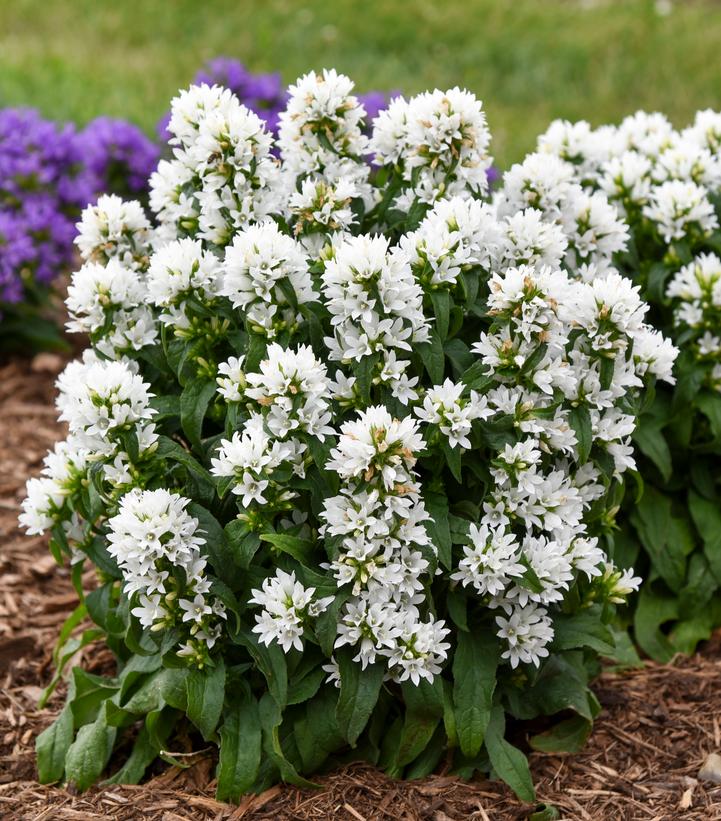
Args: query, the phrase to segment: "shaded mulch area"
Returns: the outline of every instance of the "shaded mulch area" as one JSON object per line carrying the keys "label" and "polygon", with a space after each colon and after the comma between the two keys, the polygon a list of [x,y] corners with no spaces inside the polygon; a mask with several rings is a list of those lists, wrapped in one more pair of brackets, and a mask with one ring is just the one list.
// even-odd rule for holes
{"label": "shaded mulch area", "polygon": [[[52,674],[51,652],[60,626],[77,601],[66,569],[56,567],[47,552],[44,538],[24,538],[15,525],[26,476],[38,473],[44,453],[63,432],[53,411],[53,379],[64,363],[57,355],[40,355],[30,362],[19,360],[0,366],[0,693],[0,818],[9,821],[81,821],[96,819],[159,821],[247,819],[251,821],[330,819],[337,821],[462,821],[514,821],[527,818],[536,808],[519,803],[503,785],[485,780],[466,783],[444,773],[414,782],[393,782],[371,766],[355,765],[319,777],[320,791],[278,786],[258,796],[248,796],[237,808],[214,800],[214,759],[202,752],[188,770],[159,766],[150,780],[139,786],[110,786],[79,795],[65,789],[40,785],[35,781],[34,736],[50,723],[62,705],[62,685],[44,710],[37,710],[37,700]],[[698,778],[699,769],[710,753],[721,752],[721,637],[705,646],[703,654],[665,667],[650,663],[643,669],[603,674],[596,689],[604,708],[588,746],[577,756],[530,755],[539,801],[557,807],[561,818],[588,821],[713,821],[721,818],[721,786]],[[111,662],[102,645],[90,645],[74,661],[93,671],[107,671]]]}

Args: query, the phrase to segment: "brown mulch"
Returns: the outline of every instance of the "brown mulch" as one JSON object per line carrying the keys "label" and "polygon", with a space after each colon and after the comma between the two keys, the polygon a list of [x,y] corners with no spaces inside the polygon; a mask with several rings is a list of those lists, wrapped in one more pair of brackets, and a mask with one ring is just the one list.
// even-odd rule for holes
{"label": "brown mulch", "polygon": [[[11,821],[80,821],[98,819],[157,821],[243,819],[250,821],[333,819],[337,821],[456,821],[462,819],[504,821],[526,819],[535,808],[519,803],[503,785],[486,780],[464,782],[445,774],[411,782],[394,782],[369,765],[354,765],[318,778],[320,791],[278,786],[258,796],[249,796],[237,807],[214,801],[213,758],[203,757],[189,769],[157,768],[155,777],[140,786],[110,786],[79,795],[65,789],[37,784],[33,750],[35,735],[50,723],[62,705],[62,691],[52,697],[46,710],[37,710],[37,699],[52,675],[51,651],[60,625],[77,601],[66,569],[56,567],[48,555],[44,539],[23,537],[15,525],[26,476],[37,473],[45,452],[63,432],[55,420],[52,383],[63,362],[59,356],[41,355],[31,362],[17,360],[0,366],[0,747],[0,819]],[[603,674],[596,691],[604,708],[588,746],[577,756],[530,755],[539,801],[557,807],[561,818],[585,821],[713,821],[721,818],[721,786],[698,778],[699,770],[709,753],[721,752],[721,637],[705,646],[703,654],[663,667],[649,662],[643,669]],[[90,669],[107,669],[108,655],[101,645],[90,645],[75,660]]]}

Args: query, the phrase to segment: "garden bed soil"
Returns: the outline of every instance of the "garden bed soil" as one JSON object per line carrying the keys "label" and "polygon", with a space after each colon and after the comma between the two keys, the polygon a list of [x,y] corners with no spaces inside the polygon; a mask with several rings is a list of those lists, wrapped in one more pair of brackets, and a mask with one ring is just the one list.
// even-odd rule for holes
{"label": "garden bed soil", "polygon": [[[535,808],[518,802],[504,785],[486,780],[464,782],[444,773],[408,783],[393,781],[368,765],[351,766],[317,778],[322,788],[315,791],[284,786],[244,799],[237,808],[214,800],[212,751],[201,751],[186,770],[159,765],[148,782],[138,786],[110,786],[79,795],[71,790],[37,784],[34,760],[34,738],[52,721],[63,703],[62,685],[44,710],[37,709],[37,700],[52,674],[51,652],[60,626],[77,601],[67,571],[53,563],[43,537],[24,537],[15,525],[26,476],[38,473],[44,453],[64,431],[55,420],[53,380],[64,363],[60,356],[43,354],[31,361],[15,360],[0,366],[0,693],[0,817],[6,821],[83,821],[94,819],[159,821],[240,819],[276,821],[318,819],[341,821],[442,821],[468,819],[499,821],[527,819]],[[649,662],[642,669],[604,673],[597,683],[597,694],[604,708],[590,742],[580,754],[565,757],[533,753],[530,758],[540,804],[554,805],[562,818],[583,821],[713,821],[721,818],[721,786],[697,777],[708,754],[721,751],[721,638],[716,637],[693,659],[680,658],[666,668]],[[100,643],[85,648],[75,661],[96,672],[112,670],[112,658]]]}

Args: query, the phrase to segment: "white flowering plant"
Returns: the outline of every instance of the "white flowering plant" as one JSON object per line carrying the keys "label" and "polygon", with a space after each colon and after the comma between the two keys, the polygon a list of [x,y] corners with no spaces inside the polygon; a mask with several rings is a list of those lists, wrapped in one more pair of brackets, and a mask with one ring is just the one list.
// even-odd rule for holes
{"label": "white flowering plant", "polygon": [[[626,505],[620,517],[614,557],[620,566],[635,566],[645,581],[632,611],[636,642],[651,656],[667,662],[677,652],[689,653],[721,623],[721,495],[718,467],[721,450],[721,229],[721,114],[707,110],[698,112],[692,125],[679,131],[661,114],[638,112],[618,125],[591,129],[587,123],[554,122],[538,142],[536,167],[528,160],[507,174],[518,183],[525,180],[526,192],[540,187],[546,200],[542,207],[547,222],[562,225],[563,219],[554,208],[554,197],[562,199],[564,189],[581,187],[589,198],[604,195],[617,208],[630,235],[627,247],[617,249],[612,264],[637,284],[651,308],[648,320],[681,350],[674,369],[675,383],[660,385],[633,435],[645,488],[639,501]],[[606,275],[597,268],[594,277]]]}
{"label": "white flowering plant", "polygon": [[[173,102],[169,127],[174,155],[151,178],[152,223],[137,204],[106,197],[83,215],[78,242],[84,261],[67,295],[71,329],[88,334],[93,347],[59,377],[58,407],[70,433],[47,458],[42,477],[30,480],[21,521],[31,534],[49,531],[57,561],[70,560],[82,602],[62,632],[65,640],[86,613],[97,627],[72,640],[71,649],[102,634],[117,658],[117,676],[102,678],[75,669],[64,711],[37,742],[41,780],[67,780],[84,789],[102,775],[120,738],[135,740],[131,752],[109,780],[137,781],[157,755],[174,762],[172,734],[182,726],[219,745],[218,796],[228,800],[283,780],[298,783],[330,761],[367,758],[397,776],[420,777],[446,758],[461,774],[491,770],[528,801],[534,792],[524,753],[506,739],[506,723],[559,714],[561,721],[529,740],[538,750],[578,749],[600,706],[587,686],[602,654],[614,654],[613,612],[641,580],[613,565],[605,549],[623,493],[622,477],[635,466],[630,442],[637,418],[656,379],[669,379],[675,351],[647,322],[638,288],[616,273],[590,278],[627,240],[626,228],[603,194],[578,193],[565,217],[570,238],[532,206],[487,194],[489,132],[480,101],[458,88],[395,99],[364,134],[364,112],[347,77],[326,71],[308,74],[292,87],[275,146],[260,120],[221,87],[193,86]],[[97,569],[98,587],[83,592],[79,579],[89,563]]]}

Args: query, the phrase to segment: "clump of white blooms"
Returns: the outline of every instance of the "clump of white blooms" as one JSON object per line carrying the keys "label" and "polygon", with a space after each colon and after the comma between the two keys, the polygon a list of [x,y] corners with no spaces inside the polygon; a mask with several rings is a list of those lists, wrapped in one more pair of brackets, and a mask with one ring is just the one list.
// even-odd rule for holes
{"label": "clump of white blooms", "polygon": [[425,204],[453,196],[470,197],[485,193],[487,189],[487,171],[491,163],[488,153],[490,137],[481,103],[469,92],[457,87],[444,92],[438,90],[420,94],[408,100],[398,96],[391,102],[387,110],[381,112],[374,123],[371,146],[377,164],[397,167],[401,170],[403,191],[395,200],[396,207],[406,211],[415,200]]}
{"label": "clump of white blooms", "polygon": [[152,241],[152,228],[140,203],[136,201],[127,202],[115,195],[103,195],[98,200],[96,205],[87,207],[82,215],[81,221],[77,224],[78,232],[75,242],[84,261],[106,264],[112,259],[116,259],[123,267],[142,271],[146,269]]}
{"label": "clump of white blooms", "polygon": [[[557,168],[566,167],[565,186],[585,189],[589,197],[602,193],[617,208],[634,240],[634,255],[621,262],[650,290],[652,298],[661,302],[664,296],[672,303],[678,345],[703,366],[706,384],[715,390],[721,390],[721,368],[719,346],[721,335],[721,315],[718,310],[717,263],[719,220],[717,205],[721,187],[721,115],[708,109],[697,113],[694,124],[677,132],[666,117],[658,113],[639,112],[626,118],[618,127],[608,126],[594,130],[583,124],[554,123],[539,140],[539,154]],[[547,185],[548,171],[536,167],[533,180],[523,180],[523,192]],[[588,260],[594,264],[584,267],[580,274],[587,279],[608,273],[609,267],[598,260]],[[651,357],[657,341],[649,333],[644,348]],[[555,214],[546,209],[546,217],[563,222],[562,208]],[[668,349],[663,349],[655,355],[668,358]],[[519,191],[519,181],[513,178],[513,191]],[[606,144],[607,153],[598,149]]]}
{"label": "clump of white blooms", "polygon": [[334,70],[323,70],[321,75],[311,71],[289,88],[289,99],[287,108],[280,116],[277,144],[283,161],[283,171],[291,177],[291,185],[295,188],[295,178],[308,176],[311,181],[319,180],[331,185],[339,182],[364,185],[370,171],[362,158],[368,151],[368,139],[364,136],[362,128],[365,118],[365,108],[352,93],[355,84],[346,76],[339,74]]}
{"label": "clump of white blooms", "polygon": [[668,285],[666,295],[673,302],[675,320],[680,329],[687,329],[690,334],[690,341],[699,360],[711,366],[709,377],[711,386],[721,392],[721,259],[714,253],[702,253],[678,271]]}
{"label": "clump of white blooms", "polygon": [[[684,162],[676,156],[660,182],[644,161],[614,166],[588,127],[553,127],[537,153],[509,171],[498,194],[486,198],[490,137],[481,101],[460,88],[395,99],[375,121],[370,140],[363,135],[364,112],[347,77],[328,71],[308,74],[292,86],[275,147],[262,122],[226,89],[194,86],[174,100],[169,127],[173,154],[153,176],[150,202],[158,227],[152,232],[137,205],[105,200],[84,215],[80,245],[86,260],[69,289],[70,330],[88,332],[98,353],[70,365],[59,381],[58,406],[71,434],[29,486],[22,521],[31,533],[49,529],[62,549],[108,554],[133,618],[191,666],[204,667],[228,647],[294,654],[315,644],[333,680],[346,657],[404,686],[431,682],[447,668],[463,618],[498,642],[504,665],[541,665],[551,652],[555,620],[565,610],[621,600],[639,581],[618,572],[604,551],[603,534],[613,521],[612,489],[634,462],[631,440],[645,386],[671,377],[676,350],[647,324],[640,290],[611,267],[630,237],[621,209],[634,200],[660,233],[681,223],[676,186],[695,186],[680,230],[710,230],[713,221],[700,187],[713,171],[702,145],[698,183],[675,179]],[[718,296],[717,260],[701,259],[672,286],[672,297],[685,301],[678,320],[703,331],[708,300]],[[711,126],[702,121],[696,139],[710,141]],[[636,153],[649,141],[627,139]]]}
{"label": "clump of white blooms", "polygon": [[202,659],[204,647],[211,649],[222,633],[222,621],[227,618],[223,602],[211,595],[211,583],[206,574],[206,560],[200,551],[206,540],[199,534],[198,521],[187,512],[188,500],[162,489],[143,491],[135,488],[121,498],[118,513],[108,521],[108,551],[116,560],[123,575],[125,594],[137,600],[137,604],[131,611],[141,625],[155,631],[176,628],[185,633],[178,656]]}

